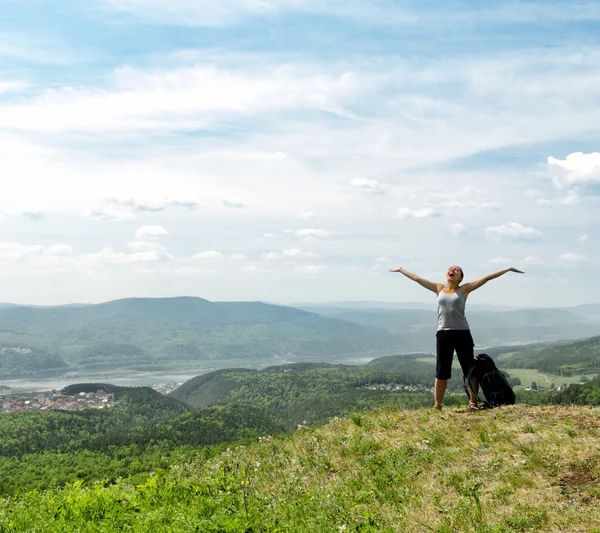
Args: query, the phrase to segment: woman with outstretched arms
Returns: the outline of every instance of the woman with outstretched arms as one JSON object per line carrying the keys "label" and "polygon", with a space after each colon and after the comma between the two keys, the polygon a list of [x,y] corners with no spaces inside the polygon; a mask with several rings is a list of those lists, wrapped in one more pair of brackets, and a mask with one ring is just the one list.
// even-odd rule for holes
{"label": "woman with outstretched arms", "polygon": [[[446,274],[446,284],[436,283],[423,278],[402,268],[393,268],[389,271],[401,273],[437,295],[438,305],[438,321],[436,337],[436,376],[434,388],[434,400],[436,408],[441,409],[448,381],[451,376],[451,368],[454,351],[455,351],[465,377],[469,369],[473,365],[474,351],[474,343],[465,314],[465,306],[468,295],[489,281],[510,272],[524,273],[512,267],[507,268],[481,277],[469,283],[461,284],[464,278],[464,272],[460,266],[450,266]],[[477,395],[470,390],[469,410],[477,410]],[[474,391],[478,391],[478,384],[474,377],[471,381]]]}

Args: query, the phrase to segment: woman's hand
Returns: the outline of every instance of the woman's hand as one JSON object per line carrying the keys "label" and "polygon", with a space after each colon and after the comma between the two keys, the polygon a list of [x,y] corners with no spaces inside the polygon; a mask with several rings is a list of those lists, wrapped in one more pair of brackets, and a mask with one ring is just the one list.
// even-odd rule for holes
{"label": "woman's hand", "polygon": [[397,268],[393,268],[389,269],[389,272],[401,272],[402,268],[403,267],[399,267]]}
{"label": "woman's hand", "polygon": [[513,267],[510,267],[509,266],[508,271],[518,273],[524,274],[524,272],[517,269]]}

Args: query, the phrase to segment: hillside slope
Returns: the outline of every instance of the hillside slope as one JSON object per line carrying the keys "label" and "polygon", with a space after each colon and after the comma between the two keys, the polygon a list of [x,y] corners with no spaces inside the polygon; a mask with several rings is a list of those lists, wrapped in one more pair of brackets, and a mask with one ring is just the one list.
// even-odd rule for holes
{"label": "hillside slope", "polygon": [[382,329],[366,327],[294,309],[257,302],[210,302],[200,298],[181,297],[177,298],[158,298],[126,299],[82,307],[60,307],[50,308],[12,307],[0,309],[0,349],[4,355],[0,360],[0,375],[19,376],[35,370],[70,367],[84,369],[120,367],[127,365],[137,368],[148,368],[154,365],[168,366],[174,361],[198,362],[227,359],[241,359],[265,361],[281,358],[327,357],[345,355],[374,354],[402,349],[402,338]]}
{"label": "hillside slope", "polygon": [[597,444],[600,433],[599,411],[584,408],[516,406],[471,414],[462,409],[438,411],[386,409],[335,420],[320,428],[300,428],[293,436],[265,437],[251,445],[232,447],[216,458],[194,461],[157,473],[134,485],[124,479],[109,487],[101,484],[85,489],[76,484],[61,490],[48,490],[1,502],[0,521],[6,531],[78,532],[83,531],[117,532],[176,531],[181,533],[202,531],[255,532],[286,531],[336,533],[352,531],[370,532],[507,533],[531,531],[544,532],[597,533],[600,529],[600,451]]}
{"label": "hillside slope", "polygon": [[553,374],[568,376],[575,374],[600,374],[600,335],[576,342],[536,347],[524,348],[515,353],[510,357],[503,360],[507,368],[532,368]]}

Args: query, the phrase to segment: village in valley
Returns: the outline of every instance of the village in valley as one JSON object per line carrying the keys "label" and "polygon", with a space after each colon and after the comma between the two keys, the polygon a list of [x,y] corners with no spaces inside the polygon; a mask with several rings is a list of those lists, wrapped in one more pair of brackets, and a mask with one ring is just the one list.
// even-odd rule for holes
{"label": "village in valley", "polygon": [[[100,389],[95,392],[83,392],[73,395],[67,395],[55,390],[49,391],[31,392],[13,391],[0,388],[0,412],[45,411],[59,410],[64,411],[77,411],[85,409],[104,409],[113,407],[119,403],[114,394]],[[167,395],[180,386],[182,382],[163,382],[150,385],[153,389],[162,394]]]}
{"label": "village in valley", "polygon": [[43,411],[59,410],[66,411],[76,411],[90,408],[101,409],[113,407],[117,403],[114,397],[114,393],[108,393],[102,390],[98,390],[95,392],[82,392],[75,395],[68,395],[57,392],[48,392],[24,394],[8,394],[0,397],[2,412]]}

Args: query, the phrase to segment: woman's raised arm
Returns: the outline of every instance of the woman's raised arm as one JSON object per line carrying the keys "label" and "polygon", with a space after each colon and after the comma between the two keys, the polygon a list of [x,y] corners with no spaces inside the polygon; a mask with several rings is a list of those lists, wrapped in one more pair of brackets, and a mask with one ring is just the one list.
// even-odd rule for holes
{"label": "woman's raised arm", "polygon": [[465,284],[461,286],[464,295],[466,295],[480,287],[486,283],[491,280],[499,277],[508,272],[512,272],[524,274],[524,272],[517,269],[513,267],[508,267],[508,268],[492,273]]}
{"label": "woman's raised arm", "polygon": [[392,272],[396,272],[404,274],[403,275],[416,282],[425,288],[437,294],[442,290],[443,284],[436,283],[425,279],[413,273],[409,272],[405,270],[401,267],[397,268],[393,268],[388,271]]}

